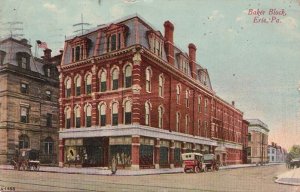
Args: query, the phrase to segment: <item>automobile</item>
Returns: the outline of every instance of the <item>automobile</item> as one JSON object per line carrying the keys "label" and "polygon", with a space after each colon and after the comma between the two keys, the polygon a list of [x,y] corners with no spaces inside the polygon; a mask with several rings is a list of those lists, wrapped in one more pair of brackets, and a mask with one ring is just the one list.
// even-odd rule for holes
{"label": "automobile", "polygon": [[34,149],[23,149],[21,150],[16,152],[15,156],[11,161],[11,163],[14,169],[17,170],[31,170],[38,171],[40,167],[39,155],[39,151]]}
{"label": "automobile", "polygon": [[204,154],[203,157],[204,163],[207,169],[210,169],[212,171],[218,171],[219,169],[219,164],[214,154]]}
{"label": "automobile", "polygon": [[208,170],[203,162],[203,155],[200,153],[184,153],[181,155],[183,162],[184,172],[187,173],[189,171],[196,173],[202,172],[206,172]]}

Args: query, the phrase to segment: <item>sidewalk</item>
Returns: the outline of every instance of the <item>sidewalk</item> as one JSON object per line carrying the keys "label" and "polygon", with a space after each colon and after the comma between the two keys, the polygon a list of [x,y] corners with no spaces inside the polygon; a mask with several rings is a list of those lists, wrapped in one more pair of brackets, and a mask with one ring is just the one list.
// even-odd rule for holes
{"label": "sidewalk", "polygon": [[[99,175],[107,175],[105,176],[111,175],[111,173],[110,169],[97,167],[84,168],[66,167],[61,168],[59,167],[55,167],[41,166],[39,171],[44,172],[62,173],[73,174],[78,174]],[[122,176],[129,176],[148,175],[166,174],[183,173],[183,168],[175,168],[171,169],[165,168],[167,169],[149,169],[133,170],[119,169],[115,175]],[[231,165],[220,167],[220,170],[232,169],[243,168],[252,167],[256,167],[256,165],[254,164],[240,164],[236,165]],[[11,170],[13,169],[11,165],[0,165],[0,169]],[[273,165],[277,165],[275,164],[267,164],[268,166]]]}
{"label": "sidewalk", "polygon": [[278,178],[274,181],[277,183],[291,185],[299,185],[300,187],[300,168],[295,168],[297,169],[293,169],[282,174],[276,177]]}

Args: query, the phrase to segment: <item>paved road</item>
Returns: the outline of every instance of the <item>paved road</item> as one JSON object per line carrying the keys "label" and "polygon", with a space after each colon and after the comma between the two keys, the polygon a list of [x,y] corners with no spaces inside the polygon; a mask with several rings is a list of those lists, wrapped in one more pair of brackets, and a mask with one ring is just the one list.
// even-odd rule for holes
{"label": "paved road", "polygon": [[300,192],[300,187],[298,186],[281,185],[274,182],[275,176],[288,170],[282,165],[277,165],[275,166],[270,166],[246,168],[227,170],[223,170],[216,172],[212,172],[196,174],[191,173],[189,174],[180,173],[174,174],[152,175],[138,176],[105,176],[93,175],[71,174],[36,172],[19,172],[12,170],[0,170],[0,186],[9,187],[15,187],[16,191],[119,191],[138,192],[142,191],[165,192],[182,192],[186,191],[190,192],[195,191],[222,192],[233,191],[240,192],[244,191],[248,192],[258,192],[262,191],[267,192]]}

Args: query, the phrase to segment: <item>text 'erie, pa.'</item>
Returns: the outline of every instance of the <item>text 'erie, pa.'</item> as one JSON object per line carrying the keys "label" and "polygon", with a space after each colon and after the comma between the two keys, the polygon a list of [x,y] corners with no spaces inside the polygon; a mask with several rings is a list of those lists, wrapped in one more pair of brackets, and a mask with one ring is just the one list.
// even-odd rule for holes
{"label": "text 'erie, pa.'", "polygon": [[270,9],[266,10],[262,9],[249,9],[248,11],[248,15],[251,16],[253,16],[253,23],[281,23],[281,18],[287,15],[287,13],[285,9]]}

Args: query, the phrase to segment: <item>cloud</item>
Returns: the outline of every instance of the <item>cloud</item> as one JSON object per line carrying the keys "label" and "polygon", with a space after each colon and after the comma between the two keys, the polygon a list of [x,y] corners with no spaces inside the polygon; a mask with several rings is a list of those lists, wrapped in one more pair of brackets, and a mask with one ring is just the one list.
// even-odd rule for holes
{"label": "cloud", "polygon": [[48,3],[44,3],[43,6],[44,7],[50,11],[55,12],[57,12],[58,11],[56,5],[54,4]]}
{"label": "cloud", "polygon": [[215,10],[211,13],[213,14],[207,18],[210,20],[214,20],[224,18],[224,15],[219,12],[219,10]]}
{"label": "cloud", "polygon": [[113,18],[116,19],[122,17],[124,14],[124,9],[119,5],[121,4],[117,4],[115,5],[110,9],[110,13]]}

